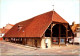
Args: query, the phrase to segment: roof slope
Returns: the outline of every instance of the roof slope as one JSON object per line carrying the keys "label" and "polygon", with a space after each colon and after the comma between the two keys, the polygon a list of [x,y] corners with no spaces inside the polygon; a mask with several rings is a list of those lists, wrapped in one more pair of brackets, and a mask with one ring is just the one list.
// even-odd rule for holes
{"label": "roof slope", "polygon": [[9,24],[5,24],[7,25],[3,28],[7,29],[11,29],[14,25],[8,23]]}
{"label": "roof slope", "polygon": [[0,28],[0,32],[1,34],[4,33],[4,34],[8,32],[10,29],[6,29]]}
{"label": "roof slope", "polygon": [[[53,15],[53,11],[49,11],[49,12],[39,15],[28,20],[20,22],[16,24],[12,27],[13,28],[9,30],[4,36],[5,37],[42,37],[45,31],[51,23],[52,21],[63,23],[69,23],[66,21],[55,12],[54,13]],[[22,28],[19,32],[18,30],[18,26],[21,25],[22,27]],[[53,18],[53,20],[51,19]],[[52,16],[53,16],[53,17],[52,17]]]}
{"label": "roof slope", "polygon": [[57,22],[64,23],[69,23],[67,21],[62,18],[59,14],[54,11],[53,14],[53,22]]}

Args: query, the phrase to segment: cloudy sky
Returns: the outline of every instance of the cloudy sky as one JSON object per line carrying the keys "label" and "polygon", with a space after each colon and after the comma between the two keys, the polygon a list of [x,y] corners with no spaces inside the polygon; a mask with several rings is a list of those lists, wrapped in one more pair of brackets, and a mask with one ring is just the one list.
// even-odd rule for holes
{"label": "cloudy sky", "polygon": [[0,27],[2,27],[9,23],[12,24],[16,24],[16,23],[21,21],[26,20],[40,14],[50,11],[53,9],[52,5],[54,5],[54,10],[67,21],[68,21],[70,25],[74,20],[76,23],[79,23],[79,0],[0,0]]}

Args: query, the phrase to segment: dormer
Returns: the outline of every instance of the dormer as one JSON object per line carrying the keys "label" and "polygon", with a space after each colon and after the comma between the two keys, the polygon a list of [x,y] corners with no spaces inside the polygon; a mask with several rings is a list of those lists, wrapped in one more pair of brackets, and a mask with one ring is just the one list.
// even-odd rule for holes
{"label": "dormer", "polygon": [[18,31],[19,31],[24,27],[22,25],[18,25]]}

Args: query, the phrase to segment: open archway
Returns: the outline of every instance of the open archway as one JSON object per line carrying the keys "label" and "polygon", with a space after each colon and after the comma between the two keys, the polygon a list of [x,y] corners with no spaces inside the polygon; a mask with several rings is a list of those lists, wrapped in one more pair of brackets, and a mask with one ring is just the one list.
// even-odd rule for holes
{"label": "open archway", "polygon": [[[64,42],[65,43],[65,37],[66,37],[66,29],[64,25],[61,24],[57,24],[52,27],[52,43],[56,43],[58,44]],[[45,37],[51,37],[51,25],[48,27],[48,29],[46,30],[46,32],[45,32]],[[60,42],[59,42],[59,37],[60,37]],[[59,34],[59,33],[61,33]],[[60,32],[59,32],[60,31]]]}
{"label": "open archway", "polygon": [[[52,36],[55,37],[59,37],[59,24],[56,24],[52,29],[52,33],[53,31]],[[61,37],[66,37],[66,29],[64,25],[60,24],[60,33]]]}
{"label": "open archway", "polygon": [[[55,24],[57,25],[53,26],[52,31],[52,37],[59,37],[59,24]],[[60,24],[60,31],[61,37],[66,37],[66,29],[64,25]],[[45,33],[45,37],[51,37],[51,32],[50,27],[52,26],[49,26]]]}
{"label": "open archway", "polygon": [[52,33],[53,31],[52,36],[52,43],[54,43],[59,44],[59,36],[60,38],[60,44],[64,43],[65,43],[66,31],[66,29],[64,25],[60,24],[56,24],[52,29]]}

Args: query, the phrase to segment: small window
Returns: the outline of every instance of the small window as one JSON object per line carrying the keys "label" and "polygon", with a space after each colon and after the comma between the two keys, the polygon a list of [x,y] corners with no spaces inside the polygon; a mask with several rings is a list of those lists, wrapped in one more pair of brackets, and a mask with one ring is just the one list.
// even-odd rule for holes
{"label": "small window", "polygon": [[18,25],[18,30],[19,32],[22,28],[22,26],[20,25]]}

